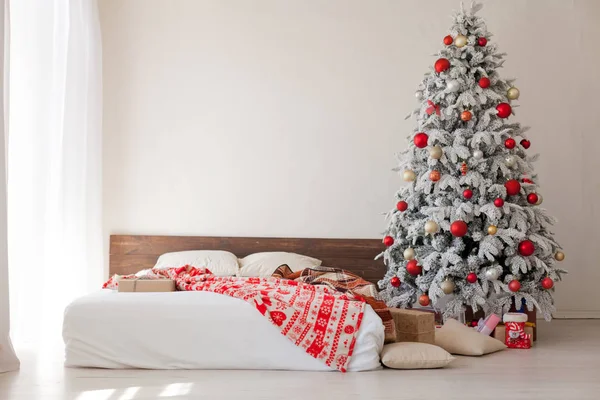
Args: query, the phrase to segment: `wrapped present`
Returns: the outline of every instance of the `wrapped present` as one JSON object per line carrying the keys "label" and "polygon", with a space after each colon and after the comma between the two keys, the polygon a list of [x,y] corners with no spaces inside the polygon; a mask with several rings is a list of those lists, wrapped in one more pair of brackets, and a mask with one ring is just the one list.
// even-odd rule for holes
{"label": "wrapped present", "polygon": [[485,319],[481,319],[478,321],[476,329],[477,331],[486,335],[490,335],[494,330],[501,320],[499,316],[495,314],[489,314]]}
{"label": "wrapped present", "polygon": [[120,279],[118,285],[118,292],[171,292],[176,290],[176,285],[174,280],[168,279],[146,279],[133,278],[129,279]]}
{"label": "wrapped present", "polygon": [[391,308],[390,311],[394,320],[396,331],[396,342],[417,342],[435,344],[435,315],[431,312],[406,309]]}

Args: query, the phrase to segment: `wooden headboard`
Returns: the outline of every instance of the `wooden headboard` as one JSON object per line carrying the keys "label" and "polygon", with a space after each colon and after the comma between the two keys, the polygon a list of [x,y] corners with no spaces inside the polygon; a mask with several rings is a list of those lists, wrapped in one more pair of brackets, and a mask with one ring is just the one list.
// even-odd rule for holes
{"label": "wooden headboard", "polygon": [[281,251],[298,253],[320,259],[323,266],[335,267],[348,270],[372,282],[377,282],[385,273],[385,267],[381,259],[375,262],[374,257],[384,249],[381,240],[375,239],[326,239],[304,238],[270,238],[170,236],[110,235],[110,252],[109,269],[110,277],[114,274],[131,274],[145,268],[152,268],[160,255],[167,252],[194,250],[223,250],[231,252],[241,258],[256,252],[275,251]]}

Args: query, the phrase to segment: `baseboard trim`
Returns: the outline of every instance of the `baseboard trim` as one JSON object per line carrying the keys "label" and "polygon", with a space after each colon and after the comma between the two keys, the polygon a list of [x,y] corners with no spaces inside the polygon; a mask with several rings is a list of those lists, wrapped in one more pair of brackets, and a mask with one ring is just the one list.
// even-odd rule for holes
{"label": "baseboard trim", "polygon": [[600,319],[600,310],[585,311],[569,310],[559,310],[554,313],[553,316],[556,319]]}

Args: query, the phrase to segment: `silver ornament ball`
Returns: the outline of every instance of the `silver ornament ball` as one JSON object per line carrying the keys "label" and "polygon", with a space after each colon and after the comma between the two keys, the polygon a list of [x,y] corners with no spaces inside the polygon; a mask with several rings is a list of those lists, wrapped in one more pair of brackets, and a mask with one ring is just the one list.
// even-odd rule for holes
{"label": "silver ornament ball", "polygon": [[414,249],[409,247],[410,248],[405,249],[403,253],[403,255],[406,260],[410,260],[414,259],[416,254]]}
{"label": "silver ornament ball", "polygon": [[415,92],[415,96],[417,100],[423,100],[424,96],[423,91],[419,90],[418,90]]}
{"label": "silver ornament ball", "polygon": [[494,281],[498,280],[500,276],[500,272],[496,269],[489,269],[485,272],[485,276],[488,281]]}
{"label": "silver ornament ball", "polygon": [[457,80],[452,80],[447,83],[447,91],[452,92],[456,92],[460,89],[461,85],[459,81]]}
{"label": "silver ornament ball", "polygon": [[516,157],[512,155],[509,155],[505,157],[505,165],[510,168],[514,167],[516,165],[517,161]]}
{"label": "silver ornament ball", "polygon": [[475,150],[473,153],[473,157],[477,160],[481,160],[482,159],[484,155],[483,151],[479,150]]}

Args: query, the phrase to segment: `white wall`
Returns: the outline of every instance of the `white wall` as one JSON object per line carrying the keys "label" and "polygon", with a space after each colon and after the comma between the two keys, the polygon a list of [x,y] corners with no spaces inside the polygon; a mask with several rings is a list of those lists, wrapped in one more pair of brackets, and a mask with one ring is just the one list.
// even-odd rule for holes
{"label": "white wall", "polygon": [[[401,179],[389,170],[394,166],[394,153],[403,149],[415,122],[403,118],[416,105],[413,91],[430,64],[450,23],[449,15],[460,2],[437,0],[390,1],[334,0],[325,1],[159,0],[100,0],[104,53],[104,208],[105,237],[112,233],[334,237],[378,237],[385,225],[380,213],[392,208]],[[502,50],[510,53],[503,75],[516,78],[522,94],[517,119],[531,127],[532,150],[543,154],[538,166],[546,207],[561,220],[555,231],[567,254],[565,265],[571,272],[556,293],[561,315],[600,316],[600,272],[595,253],[600,222],[597,200],[600,194],[599,161],[595,153],[600,149],[598,83],[600,3],[594,0],[487,1],[483,13]]]}

